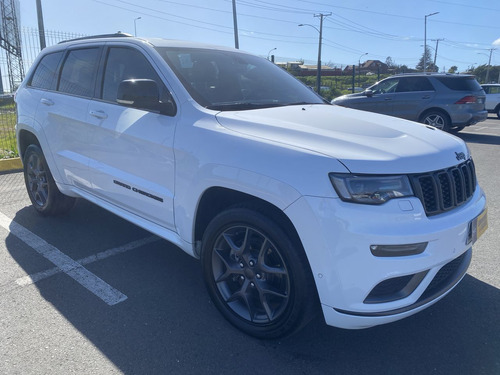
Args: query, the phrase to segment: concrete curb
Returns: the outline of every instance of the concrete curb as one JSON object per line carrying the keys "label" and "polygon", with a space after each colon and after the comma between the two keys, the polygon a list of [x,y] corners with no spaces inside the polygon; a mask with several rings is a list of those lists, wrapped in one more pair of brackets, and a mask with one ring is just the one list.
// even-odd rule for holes
{"label": "concrete curb", "polygon": [[0,159],[0,172],[5,172],[18,170],[22,170],[23,167],[20,158],[12,158],[8,159]]}

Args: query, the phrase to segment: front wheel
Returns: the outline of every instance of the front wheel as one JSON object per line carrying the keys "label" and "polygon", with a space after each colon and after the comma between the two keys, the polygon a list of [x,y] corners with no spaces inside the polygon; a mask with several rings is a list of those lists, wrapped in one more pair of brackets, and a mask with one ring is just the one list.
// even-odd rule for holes
{"label": "front wheel", "polygon": [[46,216],[63,214],[70,210],[75,204],[75,198],[64,195],[60,192],[56,185],[48,166],[42,151],[38,145],[29,145],[25,152],[23,161],[24,167],[24,174],[25,182],[28,194],[31,201],[36,210],[42,215]]}
{"label": "front wheel", "polygon": [[435,110],[431,110],[423,115],[420,122],[434,127],[441,130],[445,131],[449,131],[450,127],[450,121],[447,115],[441,111]]}
{"label": "front wheel", "polygon": [[499,119],[500,119],[500,105],[498,105],[496,109],[496,114]]}
{"label": "front wheel", "polygon": [[203,275],[210,295],[215,305],[230,323],[246,333],[259,338],[270,339],[290,334],[297,330],[312,318],[315,289],[307,260],[301,246],[294,243],[284,231],[272,220],[260,213],[246,208],[233,208],[219,214],[209,225],[204,235],[201,257]]}

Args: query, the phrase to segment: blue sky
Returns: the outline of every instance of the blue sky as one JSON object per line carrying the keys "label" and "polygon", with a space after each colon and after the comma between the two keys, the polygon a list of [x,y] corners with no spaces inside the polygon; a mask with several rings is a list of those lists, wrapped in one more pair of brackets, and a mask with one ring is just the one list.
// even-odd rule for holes
{"label": "blue sky", "polygon": [[[492,65],[500,65],[500,2],[496,0],[422,0],[418,1],[390,0],[371,1],[363,0],[236,0],[240,49],[266,57],[272,49],[277,61],[288,61],[302,59],[309,63],[316,63],[318,48],[318,31],[311,27],[299,27],[298,24],[309,24],[319,28],[319,18],[313,16],[321,13],[330,15],[324,19],[322,61],[337,66],[362,62],[368,59],[385,61],[389,55],[395,63],[415,67],[423,52],[425,15],[436,12],[440,13],[427,18],[427,45],[436,48],[436,39],[441,39],[438,44],[437,63],[440,69],[448,69],[455,64],[462,71],[473,65],[487,64],[491,48],[497,48],[492,54]],[[229,46],[234,46],[232,0],[42,0],[45,28],[52,31],[61,31],[90,35],[120,31],[134,34],[134,23],[138,36],[190,40]],[[37,27],[35,0],[21,0],[21,22],[24,27]]]}

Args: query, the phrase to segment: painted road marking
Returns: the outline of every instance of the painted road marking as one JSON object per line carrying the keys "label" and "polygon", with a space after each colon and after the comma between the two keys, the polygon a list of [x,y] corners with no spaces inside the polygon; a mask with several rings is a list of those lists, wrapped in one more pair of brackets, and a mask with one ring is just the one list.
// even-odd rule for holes
{"label": "painted road marking", "polygon": [[[161,239],[155,236],[152,236],[134,241],[127,244],[98,253],[76,261],[81,265],[85,265],[93,263],[97,261],[135,249],[154,242]],[[50,269],[30,275],[25,276],[20,278],[15,281],[16,285],[25,286],[30,285],[44,279],[55,275],[63,271],[58,266]]]}
{"label": "painted road marking", "polygon": [[32,248],[38,253],[54,264],[58,268],[76,281],[107,304],[112,305],[125,301],[128,297],[102,280],[82,266],[82,265],[63,253],[55,247],[0,212],[0,226],[1,226]]}

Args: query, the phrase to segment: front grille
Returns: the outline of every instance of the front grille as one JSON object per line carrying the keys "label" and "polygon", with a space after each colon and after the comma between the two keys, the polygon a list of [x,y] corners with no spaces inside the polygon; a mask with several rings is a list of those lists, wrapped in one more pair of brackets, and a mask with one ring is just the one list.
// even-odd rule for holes
{"label": "front grille", "polygon": [[420,174],[410,175],[410,179],[416,196],[420,199],[428,216],[436,215],[448,211],[461,205],[468,201],[474,193],[476,186],[476,181],[475,168],[472,159],[453,167],[443,170]]}

